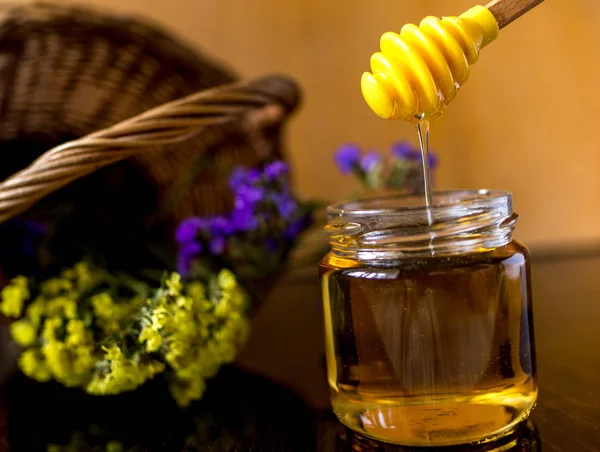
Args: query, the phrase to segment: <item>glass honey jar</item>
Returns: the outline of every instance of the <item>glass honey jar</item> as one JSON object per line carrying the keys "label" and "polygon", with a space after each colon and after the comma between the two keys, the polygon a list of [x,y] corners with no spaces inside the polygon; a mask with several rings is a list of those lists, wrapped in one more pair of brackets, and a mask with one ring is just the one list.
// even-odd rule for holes
{"label": "glass honey jar", "polygon": [[528,250],[512,237],[517,215],[513,212],[511,193],[479,190],[436,193],[433,207],[424,208],[422,196],[396,195],[347,202],[329,207],[327,231],[331,248],[319,266],[324,310],[328,381],[331,389],[333,410],[343,424],[371,438],[408,446],[445,446],[494,440],[515,430],[529,415],[537,400],[536,365]]}

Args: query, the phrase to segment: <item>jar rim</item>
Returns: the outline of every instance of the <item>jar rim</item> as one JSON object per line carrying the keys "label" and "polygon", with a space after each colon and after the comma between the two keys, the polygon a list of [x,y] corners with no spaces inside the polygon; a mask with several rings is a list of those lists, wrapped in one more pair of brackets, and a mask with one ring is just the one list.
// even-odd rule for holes
{"label": "jar rim", "polygon": [[446,255],[487,250],[505,245],[511,241],[513,229],[518,217],[513,211],[511,193],[507,191],[478,189],[442,191],[434,193],[435,204],[428,208],[422,195],[395,194],[365,198],[335,204],[327,208],[328,223],[325,227],[333,253],[340,256],[354,256],[361,260],[387,260],[410,255]]}
{"label": "jar rim", "polygon": [[438,191],[433,193],[434,205],[429,208],[425,206],[423,194],[391,194],[360,198],[353,200],[339,202],[328,206],[326,210],[327,216],[331,218],[346,216],[375,216],[396,215],[404,213],[418,213],[419,211],[442,212],[447,209],[470,208],[497,202],[512,204],[512,195],[510,191],[490,189],[475,189],[471,190],[454,190]]}

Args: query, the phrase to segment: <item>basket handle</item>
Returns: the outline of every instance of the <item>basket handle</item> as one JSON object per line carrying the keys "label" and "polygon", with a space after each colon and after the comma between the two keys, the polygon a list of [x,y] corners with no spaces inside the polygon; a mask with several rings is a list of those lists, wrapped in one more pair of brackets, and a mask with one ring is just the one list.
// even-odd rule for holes
{"label": "basket handle", "polygon": [[[205,128],[250,116],[255,127],[262,117],[269,122],[280,120],[297,106],[299,94],[295,82],[285,76],[267,76],[250,82],[225,85],[196,93],[184,98],[162,105],[103,130],[88,135],[79,139],[65,143],[46,152],[27,167],[0,183],[0,224],[27,210],[47,195],[72,182],[101,168],[124,159],[165,146],[177,144],[199,133]],[[273,113],[274,105],[277,111]]]}

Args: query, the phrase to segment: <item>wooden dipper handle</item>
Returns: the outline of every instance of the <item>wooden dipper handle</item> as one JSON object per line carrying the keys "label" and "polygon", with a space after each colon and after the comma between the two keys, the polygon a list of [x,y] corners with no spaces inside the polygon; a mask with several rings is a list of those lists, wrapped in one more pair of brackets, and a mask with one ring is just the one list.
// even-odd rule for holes
{"label": "wooden dipper handle", "polygon": [[500,29],[503,28],[542,2],[544,0],[493,0],[485,6],[493,14],[497,21]]}

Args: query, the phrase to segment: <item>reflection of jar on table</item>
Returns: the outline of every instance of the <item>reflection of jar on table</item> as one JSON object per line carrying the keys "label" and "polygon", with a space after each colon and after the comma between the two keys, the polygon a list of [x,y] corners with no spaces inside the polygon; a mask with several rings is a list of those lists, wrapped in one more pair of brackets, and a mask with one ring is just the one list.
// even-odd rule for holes
{"label": "reflection of jar on table", "polygon": [[420,197],[394,196],[345,203],[328,208],[331,251],[321,263],[329,380],[334,411],[343,423],[371,437],[404,445],[435,446],[465,443],[487,439],[509,432],[528,416],[535,403],[537,392],[528,256],[526,248],[511,238],[515,221],[510,194],[502,192],[464,191],[437,194],[435,206],[427,212]]}

